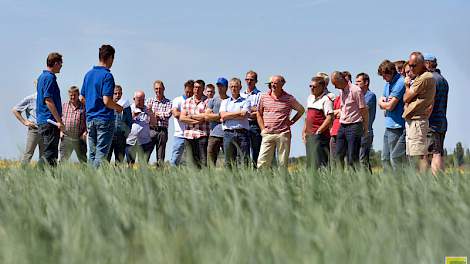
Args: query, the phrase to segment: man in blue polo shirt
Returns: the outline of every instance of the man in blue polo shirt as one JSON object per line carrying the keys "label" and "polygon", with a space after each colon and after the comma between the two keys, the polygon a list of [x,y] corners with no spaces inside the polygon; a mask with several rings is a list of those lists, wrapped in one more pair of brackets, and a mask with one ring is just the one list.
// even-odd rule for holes
{"label": "man in blue polo shirt", "polygon": [[59,86],[58,86],[55,74],[59,73],[62,67],[62,55],[58,53],[50,53],[47,58],[47,68],[39,77],[37,81],[37,90],[36,111],[38,130],[39,136],[44,148],[42,155],[39,161],[41,166],[46,162],[51,166],[56,166],[58,157],[58,149],[60,133],[65,128],[61,118],[62,114],[62,106]]}
{"label": "man in blue polo shirt", "polygon": [[380,109],[385,110],[385,128],[382,158],[384,166],[391,165],[393,169],[397,169],[400,164],[404,161],[406,153],[405,122],[402,116],[404,109],[404,103],[403,99],[405,88],[404,78],[397,71],[394,63],[388,60],[384,60],[379,66],[378,73],[386,82],[383,95],[378,102]]}
{"label": "man in blue polo shirt", "polygon": [[89,162],[95,167],[99,167],[102,162],[106,159],[112,140],[115,123],[114,110],[119,113],[123,111],[123,107],[113,101],[113,96],[115,85],[113,76],[110,72],[114,59],[115,49],[109,45],[102,45],[99,51],[99,65],[92,68],[85,76],[81,92],[82,97],[84,100],[86,109],[89,151]]}
{"label": "man in blue polo shirt", "polygon": [[224,133],[224,139],[223,139],[225,158],[225,166],[230,168],[232,164],[236,162],[238,156],[243,161],[245,166],[249,166],[250,146],[250,140],[248,132],[250,128],[248,117],[249,118],[251,110],[251,105],[249,100],[240,96],[241,82],[238,78],[232,78],[229,83],[229,87],[231,91],[232,96],[222,101],[220,108],[220,116],[223,122],[222,126]]}
{"label": "man in blue polo shirt", "polygon": [[443,171],[445,169],[444,162],[444,141],[447,129],[447,119],[446,117],[449,87],[447,80],[442,76],[440,71],[437,67],[437,58],[431,54],[424,54],[424,58],[426,67],[432,74],[436,82],[436,91],[432,111],[429,120],[430,133],[428,135],[429,140],[430,138],[429,154],[432,155],[431,167],[433,174],[437,174],[439,171]]}

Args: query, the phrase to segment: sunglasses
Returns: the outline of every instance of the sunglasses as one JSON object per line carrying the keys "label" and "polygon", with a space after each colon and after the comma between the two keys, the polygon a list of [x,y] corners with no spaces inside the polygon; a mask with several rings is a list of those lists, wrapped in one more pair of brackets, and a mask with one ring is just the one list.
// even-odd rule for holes
{"label": "sunglasses", "polygon": [[245,78],[245,81],[254,81],[257,79],[249,78]]}
{"label": "sunglasses", "polygon": [[409,67],[412,68],[416,67],[418,65],[416,64],[408,64]]}
{"label": "sunglasses", "polygon": [[318,88],[320,86],[316,85],[318,86],[313,85],[309,85],[310,88]]}

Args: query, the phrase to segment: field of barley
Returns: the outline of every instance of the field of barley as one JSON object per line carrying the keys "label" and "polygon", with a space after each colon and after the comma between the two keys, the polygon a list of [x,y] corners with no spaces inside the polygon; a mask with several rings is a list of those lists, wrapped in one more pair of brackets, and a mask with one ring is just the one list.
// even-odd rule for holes
{"label": "field of barley", "polygon": [[286,172],[268,171],[208,169],[199,171],[188,167],[156,169],[152,167],[129,168],[105,166],[97,170],[85,165],[69,164],[53,169],[40,170],[34,167],[3,164],[0,168],[0,263],[264,263],[444,263],[444,256],[470,256],[470,172],[451,170],[437,177],[427,174],[418,174],[410,169],[392,173],[382,172],[371,175],[363,172],[323,171],[307,171],[301,166]]}

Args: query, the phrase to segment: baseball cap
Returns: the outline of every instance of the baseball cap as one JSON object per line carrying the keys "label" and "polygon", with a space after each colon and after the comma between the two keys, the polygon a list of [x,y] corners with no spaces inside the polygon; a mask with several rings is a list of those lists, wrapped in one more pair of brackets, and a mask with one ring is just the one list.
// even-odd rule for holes
{"label": "baseball cap", "polygon": [[436,57],[433,55],[429,53],[427,53],[423,55],[425,61],[436,61]]}
{"label": "baseball cap", "polygon": [[227,79],[226,79],[222,77],[220,77],[219,79],[218,77],[216,84],[220,84],[226,87],[228,87],[228,83]]}

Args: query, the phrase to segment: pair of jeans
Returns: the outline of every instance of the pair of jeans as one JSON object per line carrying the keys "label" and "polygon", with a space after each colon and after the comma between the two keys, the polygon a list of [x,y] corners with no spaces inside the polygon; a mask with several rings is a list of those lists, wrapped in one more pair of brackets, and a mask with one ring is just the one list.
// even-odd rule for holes
{"label": "pair of jeans", "polygon": [[241,161],[243,165],[247,167],[249,165],[250,149],[250,139],[247,130],[224,130],[224,135],[223,142],[225,158],[225,165],[227,168],[231,168],[233,164],[237,163],[237,157]]}
{"label": "pair of jeans", "polygon": [[113,138],[113,134],[115,125],[115,120],[105,120],[93,119],[87,123],[88,136],[89,154],[89,163],[95,167],[99,167],[104,160],[106,160],[110,147]]}
{"label": "pair of jeans", "polygon": [[120,163],[124,162],[126,146],[126,137],[123,131],[115,133],[114,133],[110,148],[107,157],[107,161],[110,162],[113,154],[114,152],[115,163]]}
{"label": "pair of jeans", "polygon": [[208,137],[206,136],[207,137],[203,137],[191,139],[185,139],[185,147],[187,150],[187,157],[188,159],[192,164],[193,165],[198,168],[206,167],[207,165],[207,155]]}
{"label": "pair of jeans", "polygon": [[43,149],[44,149],[41,139],[40,141],[40,136],[38,130],[38,128],[34,128],[28,127],[27,138],[25,150],[21,161],[22,164],[26,164],[30,162],[34,154],[35,150],[38,145],[39,148],[39,157],[43,156]]}
{"label": "pair of jeans", "polygon": [[219,151],[220,153],[220,150],[223,146],[224,142],[224,138],[220,137],[210,136],[208,140],[208,146],[207,150],[208,158],[209,165],[215,167],[217,162]]}
{"label": "pair of jeans", "polygon": [[384,139],[382,157],[382,162],[385,168],[390,166],[394,169],[398,168],[406,163],[406,130],[403,128],[386,128],[384,135]]}
{"label": "pair of jeans", "polygon": [[361,139],[363,135],[363,129],[362,122],[356,122],[358,123],[346,124],[341,124],[338,133],[336,141],[336,153],[335,158],[343,167],[344,163],[345,157],[349,166],[354,166],[358,163],[361,144]]}
{"label": "pair of jeans", "polygon": [[85,141],[80,138],[72,138],[68,136],[65,135],[61,138],[59,147],[60,157],[60,161],[62,162],[67,161],[70,157],[73,151],[75,151],[77,157],[80,162],[85,163],[87,162],[87,145]]}
{"label": "pair of jeans", "polygon": [[48,123],[46,124],[42,124],[38,126],[38,130],[40,137],[40,141],[44,148],[43,154],[40,158],[40,163],[41,167],[45,162],[51,166],[56,166],[58,157],[58,148],[60,135],[60,131],[58,127],[54,125]]}
{"label": "pair of jeans", "polygon": [[250,141],[251,152],[251,156],[254,168],[257,168],[257,161],[258,159],[261,146],[262,139],[261,130],[257,122],[258,121],[250,121],[249,123],[249,127],[248,134]]}
{"label": "pair of jeans", "polygon": [[170,161],[170,165],[173,166],[177,166],[181,164],[183,155],[184,154],[185,144],[185,138],[181,137],[174,136],[172,152],[172,156]]}
{"label": "pair of jeans", "polygon": [[162,165],[164,162],[165,158],[166,144],[168,140],[168,129],[164,127],[158,127],[154,129],[155,133],[155,135],[151,137],[152,143],[152,152],[154,147],[155,147],[156,152],[156,156],[157,166]]}
{"label": "pair of jeans", "polygon": [[150,142],[145,144],[139,145],[140,144],[132,145],[126,145],[126,152],[127,160],[128,164],[134,164],[138,158],[139,162],[139,163],[143,163],[147,164],[149,161],[153,148],[153,144],[154,143]]}
{"label": "pair of jeans", "polygon": [[374,138],[373,134],[369,134],[368,136],[363,136],[361,139],[361,143],[360,152],[359,156],[360,162],[363,167],[368,169],[371,174],[372,171],[370,161],[370,151],[372,147],[373,139]]}
{"label": "pair of jeans", "polygon": [[306,165],[308,169],[317,169],[328,165],[330,146],[329,148],[330,138],[331,137],[320,134],[318,135],[307,135],[306,139],[306,143],[307,163]]}

